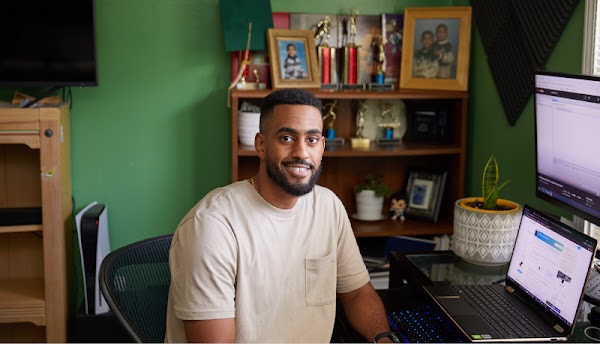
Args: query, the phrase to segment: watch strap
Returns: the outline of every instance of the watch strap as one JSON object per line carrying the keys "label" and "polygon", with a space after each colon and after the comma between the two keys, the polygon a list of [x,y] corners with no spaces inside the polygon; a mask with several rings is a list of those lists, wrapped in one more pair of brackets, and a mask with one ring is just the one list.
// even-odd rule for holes
{"label": "watch strap", "polygon": [[373,341],[374,343],[378,343],[378,341],[385,337],[389,337],[391,338],[393,342],[397,342],[396,336],[391,332],[387,331],[385,331],[380,333],[375,336]]}

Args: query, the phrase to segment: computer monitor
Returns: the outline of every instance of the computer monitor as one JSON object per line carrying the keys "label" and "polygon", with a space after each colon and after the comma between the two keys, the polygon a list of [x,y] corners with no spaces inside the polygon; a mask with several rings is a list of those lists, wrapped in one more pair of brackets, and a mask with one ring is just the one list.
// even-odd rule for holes
{"label": "computer monitor", "polygon": [[535,101],[534,105],[535,121],[536,174],[536,194],[539,198],[565,209],[574,215],[600,226],[600,78],[584,75],[547,72],[535,72]]}

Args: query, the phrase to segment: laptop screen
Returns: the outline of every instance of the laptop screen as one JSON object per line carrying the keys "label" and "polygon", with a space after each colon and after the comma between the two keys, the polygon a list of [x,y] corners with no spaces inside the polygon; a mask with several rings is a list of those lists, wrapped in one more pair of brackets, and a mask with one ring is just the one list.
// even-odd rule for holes
{"label": "laptop screen", "polygon": [[526,292],[533,300],[570,326],[573,326],[585,284],[596,246],[596,240],[575,230],[543,213],[535,210],[529,206],[525,206],[513,253],[508,270],[507,278]]}

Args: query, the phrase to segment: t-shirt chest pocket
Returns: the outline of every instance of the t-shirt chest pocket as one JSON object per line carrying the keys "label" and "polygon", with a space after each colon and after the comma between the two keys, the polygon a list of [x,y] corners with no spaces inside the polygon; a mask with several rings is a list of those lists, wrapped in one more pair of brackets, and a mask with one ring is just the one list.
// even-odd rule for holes
{"label": "t-shirt chest pocket", "polygon": [[335,251],[322,258],[309,258],[305,259],[306,265],[306,290],[305,294],[307,306],[319,306],[328,305],[335,302],[336,296],[337,267],[336,260],[336,253]]}

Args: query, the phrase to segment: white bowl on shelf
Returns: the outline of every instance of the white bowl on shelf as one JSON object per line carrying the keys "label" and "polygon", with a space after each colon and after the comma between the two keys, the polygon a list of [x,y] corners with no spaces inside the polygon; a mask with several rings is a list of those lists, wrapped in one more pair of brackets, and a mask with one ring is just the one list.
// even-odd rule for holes
{"label": "white bowl on shelf", "polygon": [[238,126],[238,137],[239,141],[242,145],[246,145],[253,146],[255,136],[259,131],[260,113],[250,112],[245,112],[239,111]]}

